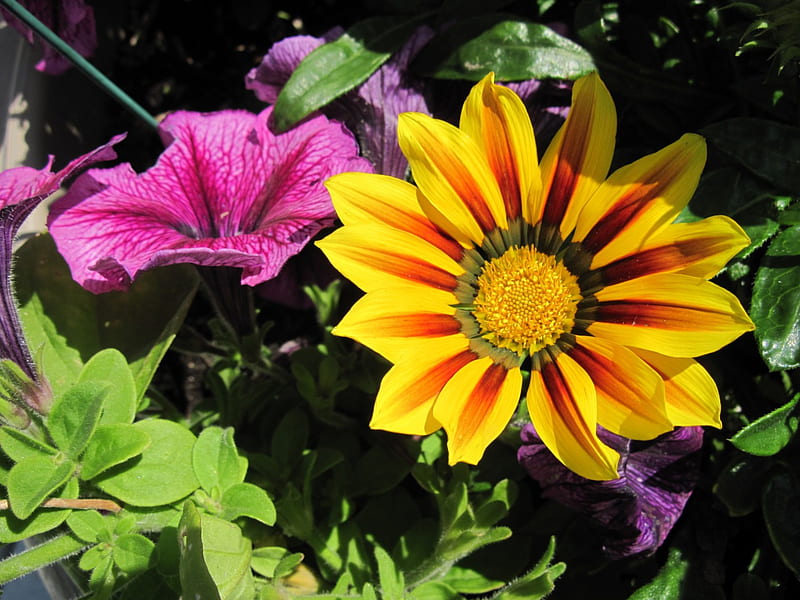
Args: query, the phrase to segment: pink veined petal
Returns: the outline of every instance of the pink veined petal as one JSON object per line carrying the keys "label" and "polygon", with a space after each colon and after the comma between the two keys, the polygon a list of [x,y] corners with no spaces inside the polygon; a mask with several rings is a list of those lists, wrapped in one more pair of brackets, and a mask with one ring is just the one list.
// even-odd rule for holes
{"label": "pink veined petal", "polygon": [[257,116],[243,111],[223,111],[205,114],[181,111],[171,115],[162,123],[161,134],[169,145],[152,168],[137,176],[126,164],[111,170],[90,172],[93,181],[85,180],[54,205],[49,222],[50,231],[78,281],[97,292],[125,288],[140,270],[174,262],[194,262],[205,265],[224,265],[244,268],[242,283],[253,286],[275,276],[287,259],[298,252],[318,230],[332,222],[335,214],[322,181],[331,175],[346,170],[370,170],[367,162],[357,157],[357,147],[351,135],[339,124],[321,116],[308,120],[285,134],[275,135],[266,127],[271,108]]}

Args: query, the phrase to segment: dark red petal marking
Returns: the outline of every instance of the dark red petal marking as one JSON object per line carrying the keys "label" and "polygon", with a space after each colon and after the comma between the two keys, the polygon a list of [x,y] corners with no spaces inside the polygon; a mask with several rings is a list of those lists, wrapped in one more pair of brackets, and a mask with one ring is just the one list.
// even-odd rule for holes
{"label": "dark red petal marking", "polygon": [[423,313],[400,315],[393,315],[370,320],[370,327],[374,328],[375,335],[382,337],[436,337],[452,335],[460,332],[461,324],[450,314],[430,313]]}
{"label": "dark red petal marking", "polygon": [[597,388],[627,407],[634,409],[638,406],[638,390],[625,384],[625,377],[619,378],[619,371],[614,362],[607,357],[580,346],[576,346],[569,351],[569,355],[586,371]]}
{"label": "dark red petal marking", "polygon": [[722,240],[718,237],[707,237],[678,241],[670,244],[649,249],[620,259],[598,270],[605,285],[610,285],[651,274],[669,272],[684,268],[708,256],[713,255],[729,247],[729,241]]}
{"label": "dark red petal marking", "polygon": [[[729,325],[731,319],[730,314],[689,306],[664,303],[657,303],[647,300],[628,299],[623,301],[614,301],[602,302],[586,311],[590,316],[590,320],[602,322],[643,327],[654,327],[660,329],[679,331],[696,331],[699,323],[703,323],[703,329],[714,329],[716,325]],[[583,314],[578,318],[584,318]]]}
{"label": "dark red petal marking", "polygon": [[483,374],[471,392],[469,398],[459,419],[458,430],[459,436],[470,437],[478,430],[488,417],[497,400],[508,371],[504,366],[497,364],[492,364]]}
{"label": "dark red petal marking", "polygon": [[375,260],[374,256],[370,262],[379,269],[387,273],[412,281],[416,281],[438,289],[452,291],[456,286],[457,280],[456,276],[426,262],[406,255],[383,253]]}
{"label": "dark red petal marking", "polygon": [[[593,437],[594,433],[588,431],[586,424],[578,410],[573,395],[563,375],[554,362],[548,362],[541,370],[544,385],[551,399],[551,403],[569,430],[576,433],[575,438],[579,440]],[[574,352],[574,348],[569,351],[570,356]]]}
{"label": "dark red petal marking", "polygon": [[384,205],[380,208],[385,214],[384,219],[386,223],[393,227],[399,228],[427,241],[444,252],[456,262],[460,261],[463,255],[463,249],[458,242],[446,236],[431,222],[421,215],[410,214],[388,205]]}
{"label": "dark red petal marking", "polygon": [[446,383],[463,367],[477,358],[475,354],[469,350],[465,350],[438,363],[420,375],[406,390],[405,394],[407,399],[415,399],[414,406],[418,406],[437,396]]}

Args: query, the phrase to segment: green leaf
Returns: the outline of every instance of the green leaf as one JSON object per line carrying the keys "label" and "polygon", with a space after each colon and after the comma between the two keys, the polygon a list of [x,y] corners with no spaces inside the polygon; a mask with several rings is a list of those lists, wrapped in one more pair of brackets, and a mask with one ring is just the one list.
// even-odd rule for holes
{"label": "green leaf", "polygon": [[92,382],[84,382],[73,385],[62,394],[56,398],[51,411],[47,418],[47,429],[57,447],[72,459],[77,459],[86,446],[96,428],[100,418],[103,402],[109,385]]}
{"label": "green leaf", "polygon": [[590,54],[576,43],[558,34],[547,26],[538,23],[508,19],[497,13],[465,19],[455,23],[426,46],[414,60],[413,68],[418,69],[425,75],[439,78],[479,80],[492,70],[497,80],[504,81],[556,78],[561,79],[575,79],[596,69]]}
{"label": "green leaf", "polygon": [[276,518],[276,511],[274,505],[264,489],[249,483],[238,483],[228,488],[222,495],[221,502],[223,510],[222,517],[227,520],[232,520],[241,516],[250,517],[270,526],[275,524]]}
{"label": "green leaf", "polygon": [[108,391],[103,404],[103,410],[100,420],[100,424],[125,423],[133,423],[138,403],[138,395],[135,382],[125,356],[114,348],[108,348],[99,352],[90,358],[79,375],[78,382],[90,381],[109,383]]}
{"label": "green leaf", "polygon": [[410,594],[410,598],[414,600],[463,600],[463,596],[447,584],[440,581],[427,581],[414,589]]}
{"label": "green leaf", "polygon": [[77,379],[85,362],[98,352],[107,348],[117,348],[127,358],[136,383],[137,402],[143,397],[155,371],[181,325],[198,286],[197,272],[188,264],[163,267],[140,273],[128,292],[112,292],[96,295],[85,290],[72,280],[69,269],[48,235],[39,235],[27,241],[16,254],[15,282],[21,317],[30,346],[37,349],[44,372],[53,389],[64,389]]}
{"label": "green leaf", "polygon": [[787,445],[797,431],[799,418],[796,409],[797,404],[800,399],[799,393],[785,405],[761,417],[743,428],[730,439],[731,443],[740,450],[756,456],[771,456],[777,453]]}
{"label": "green leaf", "polygon": [[796,301],[800,290],[800,263],[797,258],[800,253],[800,226],[794,226],[786,229],[777,235],[770,244],[759,268],[754,283],[750,314],[756,326],[755,334],[762,357],[772,371],[800,367],[800,303]]}
{"label": "green leaf", "polygon": [[800,128],[765,119],[751,118],[734,118],[707,126],[701,132],[721,151],[758,176],[763,178],[775,186],[793,193],[800,193],[800,135]]}
{"label": "green leaf", "polygon": [[181,548],[180,577],[183,597],[188,598],[231,600],[250,600],[255,596],[254,585],[250,566],[252,551],[250,540],[244,537],[240,529],[234,524],[210,515],[202,514],[195,508],[192,502],[185,502],[184,513],[179,530],[179,537]]}
{"label": "green leaf", "polygon": [[762,502],[762,510],[769,534],[775,549],[788,568],[792,570],[795,576],[800,575],[800,514],[797,509],[800,504],[800,482],[795,474],[787,469],[778,471],[772,475],[763,491]]}
{"label": "green leaf", "polygon": [[103,531],[107,531],[108,527],[105,519],[97,510],[76,510],[71,513],[66,521],[67,525],[77,537],[89,543],[94,543],[98,541],[98,534]]}
{"label": "green leaf", "polygon": [[287,549],[282,547],[271,546],[258,548],[253,550],[251,561],[251,565],[252,569],[261,575],[270,579],[281,576],[277,574],[278,567],[284,559],[290,556],[300,556],[295,566],[302,561],[303,555],[299,553],[291,554]]}
{"label": "green leaf", "polygon": [[129,575],[141,573],[150,568],[155,544],[149,539],[140,534],[130,533],[118,537],[114,542],[112,552],[114,561],[121,571]]}
{"label": "green leaf", "polygon": [[278,131],[284,131],[306,116],[362,83],[391,56],[409,36],[419,22],[419,18],[398,21],[397,17],[374,17],[355,24],[336,40],[316,48],[298,65],[281,91],[275,103],[272,118]]}
{"label": "green leaf", "polygon": [[80,478],[86,480],[92,479],[101,473],[114,466],[122,463],[142,453],[150,443],[150,439],[147,433],[133,425],[120,423],[99,426],[90,440],[80,460],[81,467],[79,474]]}
{"label": "green leaf", "polygon": [[495,600],[538,600],[550,594],[555,587],[554,581],[563,574],[566,569],[566,563],[550,564],[555,551],[555,537],[551,537],[549,544],[543,555],[531,571],[502,589],[494,596]]}
{"label": "green leaf", "polygon": [[31,437],[23,432],[11,427],[5,426],[0,427],[0,447],[14,462],[18,462],[30,456],[51,456],[57,453],[57,449],[41,441]]}
{"label": "green leaf", "polygon": [[684,581],[687,577],[690,566],[689,560],[683,556],[678,548],[672,547],[669,552],[666,563],[652,581],[638,589],[627,599],[630,600],[679,600],[683,597]]}
{"label": "green leaf", "polygon": [[75,464],[68,460],[60,460],[56,457],[42,456],[31,456],[15,464],[9,472],[7,485],[8,497],[11,510],[18,519],[25,519],[31,515],[37,507],[57,489],[66,483],[73,473],[75,468]]}
{"label": "green leaf", "polygon": [[192,458],[193,468],[201,487],[210,493],[214,487],[218,487],[223,492],[232,486],[243,481],[246,473],[246,459],[239,457],[234,438],[234,432],[232,428],[208,427],[200,433],[193,449]]}
{"label": "green leaf", "polygon": [[393,560],[385,550],[377,544],[374,549],[374,554],[378,569],[379,580],[382,592],[382,600],[403,600],[405,587],[403,573],[396,568]]}
{"label": "green leaf", "polygon": [[309,427],[306,412],[299,408],[295,408],[287,413],[277,425],[271,441],[271,455],[278,463],[287,466],[295,464],[301,457],[303,451],[306,447]]}
{"label": "green leaf", "polygon": [[[28,519],[19,519],[10,511],[0,511],[0,543],[9,543],[19,541],[43,533],[51,531],[63,523],[72,511],[68,509],[48,509],[34,512]],[[64,488],[58,492],[58,497],[73,499],[78,497],[79,487],[77,478],[70,478]]]}
{"label": "green leaf", "polygon": [[747,454],[740,454],[735,457],[723,468],[714,485],[713,491],[728,509],[728,514],[733,517],[744,516],[751,513],[758,508],[764,483],[768,474],[764,460]]}
{"label": "green leaf", "polygon": [[145,433],[150,438],[151,444],[138,456],[106,471],[92,481],[100,489],[123,502],[136,506],[151,507],[169,504],[187,496],[200,486],[192,466],[192,452],[196,439],[190,431],[175,422],[158,419],[151,419],[138,422],[131,426]]}

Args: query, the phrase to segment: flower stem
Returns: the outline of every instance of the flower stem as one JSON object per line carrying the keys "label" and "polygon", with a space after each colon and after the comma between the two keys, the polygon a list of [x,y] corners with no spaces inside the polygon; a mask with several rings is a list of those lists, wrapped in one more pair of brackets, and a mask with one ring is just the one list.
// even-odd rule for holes
{"label": "flower stem", "polygon": [[44,543],[12,556],[0,562],[0,585],[5,585],[6,583],[47,566],[78,552],[89,544],[71,534],[66,534],[49,539]]}
{"label": "flower stem", "polygon": [[151,115],[140,105],[102,73],[15,0],[0,0],[0,4],[31,28],[42,38],[64,56],[77,68],[108,94],[152,128],[157,130],[158,124],[155,118]]}

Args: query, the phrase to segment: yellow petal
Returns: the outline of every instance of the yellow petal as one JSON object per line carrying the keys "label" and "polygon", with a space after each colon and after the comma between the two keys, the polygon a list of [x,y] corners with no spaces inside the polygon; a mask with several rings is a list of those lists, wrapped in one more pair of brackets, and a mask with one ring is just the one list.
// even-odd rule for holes
{"label": "yellow petal", "polygon": [[590,321],[587,331],[592,335],[625,345],[649,350],[676,357],[695,357],[715,351],[755,327],[736,297],[725,289],[702,279],[681,274],[667,273],[646,276],[607,287],[594,293],[599,305],[579,312],[576,319]]}
{"label": "yellow petal", "polygon": [[494,176],[479,147],[469,136],[454,126],[420,113],[407,112],[400,115],[398,126],[398,140],[402,150],[409,162],[415,182],[424,196],[442,218],[433,220],[451,236],[467,247],[481,244],[484,239],[484,234],[498,227],[507,228],[507,221],[502,197]]}
{"label": "yellow petal", "polygon": [[616,131],[616,113],[613,101],[607,89],[595,72],[576,81],[573,88],[572,104],[566,120],[546,151],[541,164],[544,200],[542,222],[560,228],[561,235],[564,239],[571,233],[581,210],[607,174],[613,154]]}
{"label": "yellow petal", "polygon": [[638,355],[655,369],[664,380],[665,388],[666,409],[670,420],[675,426],[712,426],[718,428],[722,427],[720,416],[721,404],[718,389],[713,379],[702,365],[690,358],[675,358],[639,349],[633,349]]}
{"label": "yellow petal", "polygon": [[346,277],[365,291],[400,285],[421,285],[442,290],[453,290],[456,285],[456,277],[464,273],[464,269],[440,249],[413,234],[376,223],[363,223],[342,227],[316,243],[323,251],[331,263]]}
{"label": "yellow petal", "polygon": [[593,196],[578,218],[574,239],[581,242],[587,251],[596,255],[592,266],[603,265],[642,247],[649,238],[665,225],[671,222],[686,205],[694,193],[706,160],[706,148],[704,139],[694,134],[686,134],[677,141],[663,149],[615,171]]}
{"label": "yellow petal", "polygon": [[560,354],[555,362],[548,363],[540,370],[532,370],[529,390],[527,396],[527,403],[532,422],[539,436],[554,456],[568,468],[585,478],[596,480],[608,480],[618,478],[617,468],[619,457],[618,453],[601,442],[596,432],[597,422],[597,399],[594,385],[585,371],[566,354]]}
{"label": "yellow petal", "polygon": [[631,439],[648,440],[674,428],[666,412],[663,380],[655,371],[629,349],[615,343],[586,336],[576,336],[577,346],[569,351],[569,355],[586,371],[596,388],[599,424],[609,431]]}
{"label": "yellow petal", "polygon": [[433,416],[444,428],[448,436],[449,461],[451,465],[460,462],[477,464],[488,445],[500,435],[510,420],[520,400],[522,377],[518,367],[508,370],[503,366],[496,364],[487,356],[468,364],[452,377],[442,390],[434,405]]}
{"label": "yellow petal", "polygon": [[476,360],[476,355],[469,350],[469,342],[464,336],[458,335],[418,343],[417,352],[408,354],[389,370],[382,380],[376,400],[370,427],[404,434],[421,435],[430,433],[442,427],[431,412],[435,400],[446,383],[461,369]]}
{"label": "yellow petal", "polygon": [[457,261],[461,258],[461,245],[438,229],[427,217],[420,206],[417,197],[417,188],[409,183],[396,178],[383,175],[358,172],[350,172],[336,175],[326,180],[325,185],[329,192],[335,209],[340,220],[346,225],[378,222],[410,233],[426,240],[442,250]]}
{"label": "yellow petal", "polygon": [[406,286],[394,288],[381,288],[368,293],[356,302],[332,332],[336,335],[349,337],[369,347],[394,363],[407,351],[414,351],[418,346],[420,340],[454,335],[460,332],[460,323],[454,318],[455,310],[451,307],[458,301],[452,293],[425,287]]}
{"label": "yellow petal", "polygon": [[460,128],[476,141],[486,157],[500,188],[509,221],[523,214],[528,220],[532,211],[538,216],[540,212],[538,205],[541,201],[541,179],[538,167],[538,158],[533,129],[527,110],[517,94],[506,87],[494,84],[494,77],[491,73],[473,87],[463,106],[460,121]]}
{"label": "yellow petal", "polygon": [[725,216],[714,216],[703,220],[689,223],[680,223],[668,225],[646,241],[640,249],[598,269],[605,284],[610,285],[623,281],[656,273],[677,272],[707,279],[712,277],[721,270],[734,255],[749,245],[750,240],[743,230],[732,220]]}

